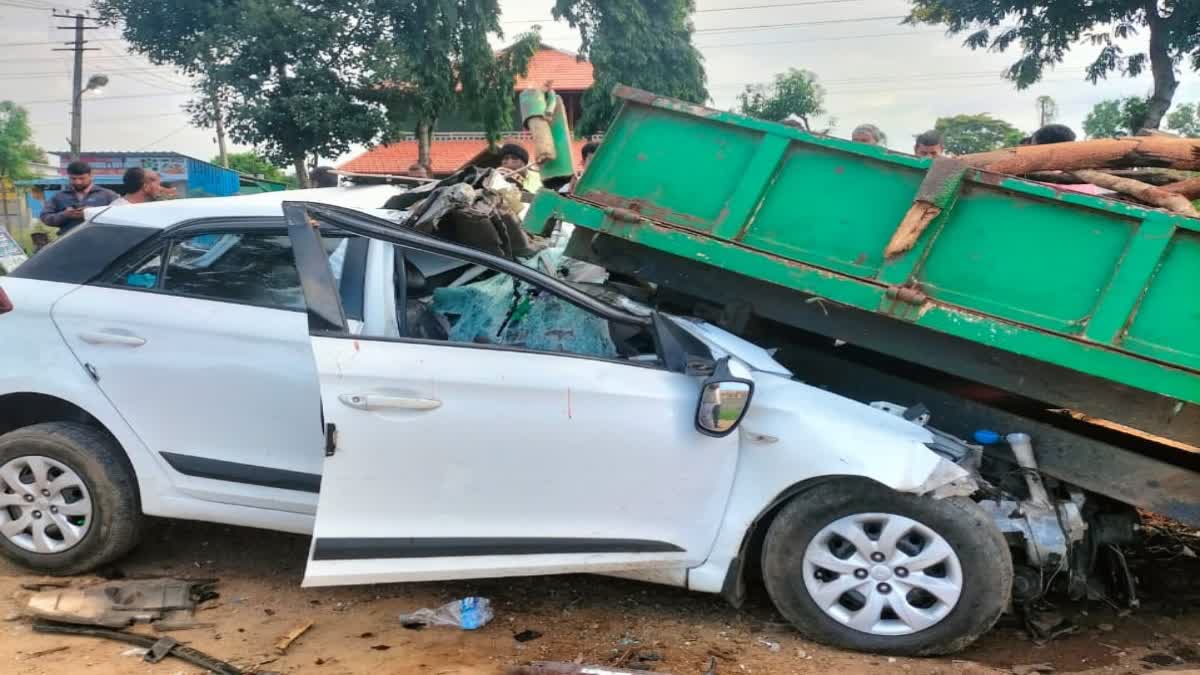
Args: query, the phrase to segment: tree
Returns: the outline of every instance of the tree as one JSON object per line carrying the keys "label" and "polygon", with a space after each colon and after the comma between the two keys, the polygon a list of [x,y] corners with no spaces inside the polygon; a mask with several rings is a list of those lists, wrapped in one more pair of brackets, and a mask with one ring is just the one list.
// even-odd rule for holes
{"label": "tree", "polygon": [[1187,137],[1200,137],[1200,103],[1196,104],[1182,104],[1168,116],[1167,121],[1168,129]]}
{"label": "tree", "polygon": [[577,126],[578,133],[585,135],[603,131],[615,116],[617,107],[611,93],[615,85],[624,84],[701,105],[709,100],[702,56],[692,43],[693,29],[690,18],[694,8],[694,0],[555,0],[553,15],[555,19],[565,19],[571,26],[579,29],[582,39],[581,58],[590,58],[595,70],[595,82],[583,97],[583,115]]}
{"label": "tree", "polygon": [[1106,100],[1096,104],[1084,120],[1083,128],[1088,138],[1119,138],[1135,134],[1142,128],[1142,123],[1145,118],[1148,105],[1147,99],[1136,97]]}
{"label": "tree", "polygon": [[[229,168],[243,174],[254,176],[259,176],[266,180],[281,182],[286,181],[282,170],[255,152],[228,153]],[[219,157],[214,157],[210,163],[219,164]]]}
{"label": "tree", "polygon": [[956,155],[984,152],[1018,145],[1023,136],[1021,131],[1007,122],[993,118],[987,113],[972,115],[961,115],[939,118],[935,124],[935,129],[942,133],[944,146],[947,151]]}
{"label": "tree", "polygon": [[44,162],[44,153],[32,140],[32,130],[29,123],[26,109],[10,101],[0,101],[0,178],[11,180],[20,180],[30,178],[34,175],[29,166],[30,162]]}
{"label": "tree", "polygon": [[435,0],[414,3],[401,0],[381,0],[377,6],[373,22],[389,36],[372,47],[357,91],[362,98],[382,104],[386,111],[385,142],[411,130],[417,137],[420,163],[429,165],[432,136],[439,117],[454,106],[481,121],[490,142],[495,142],[503,132],[513,128],[513,80],[526,71],[529,62],[541,43],[536,31],[524,34],[511,46],[495,54],[488,37],[501,38],[498,0]]}
{"label": "tree", "polygon": [[380,37],[368,10],[381,3],[335,0],[98,0],[96,6],[108,24],[121,26],[122,35],[135,51],[157,64],[170,64],[200,79],[196,99],[189,107],[194,119],[203,119],[213,91],[220,93],[230,136],[237,142],[253,146],[271,162],[294,165],[300,183],[307,184],[307,167],[319,157],[337,156],[347,151],[352,144],[370,142],[384,123],[377,106],[355,98],[352,77],[361,70],[364,45]]}
{"label": "tree", "polygon": [[[1114,72],[1133,77],[1149,68],[1154,77],[1154,89],[1140,127],[1158,128],[1171,103],[1177,87],[1176,68],[1190,60],[1193,68],[1200,69],[1200,3],[1193,0],[1100,0],[1086,3],[1063,0],[913,0],[907,23],[944,24],[953,35],[969,31],[964,44],[971,49],[986,48],[993,51],[1004,51],[1015,43],[1020,45],[1021,57],[1004,72],[1020,90],[1040,81],[1046,68],[1062,63],[1068,51],[1081,40],[1087,40],[1100,50],[1088,68],[1086,78],[1094,84]],[[1149,34],[1148,51],[1127,54],[1117,41],[1132,36],[1144,28]]]}
{"label": "tree", "polygon": [[817,76],[809,71],[792,68],[785,73],[777,74],[772,83],[747,85],[739,97],[739,109],[742,114],[777,122],[781,122],[793,115],[799,118],[806,130],[811,130],[809,119],[824,113],[824,101],[825,91],[817,81]]}

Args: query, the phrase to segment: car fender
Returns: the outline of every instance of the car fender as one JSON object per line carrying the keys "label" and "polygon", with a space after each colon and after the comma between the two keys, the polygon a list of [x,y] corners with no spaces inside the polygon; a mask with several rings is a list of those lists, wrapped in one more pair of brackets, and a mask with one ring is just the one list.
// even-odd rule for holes
{"label": "car fender", "polygon": [[711,592],[728,591],[727,579],[739,566],[754,525],[777,506],[814,485],[844,477],[866,478],[901,492],[928,494],[955,483],[970,479],[970,473],[929,449],[925,444],[933,441],[932,433],[917,424],[857,402],[781,376],[755,372],[755,395],[739,428],[739,455],[730,497],[713,546],[705,563],[688,571],[688,588]]}

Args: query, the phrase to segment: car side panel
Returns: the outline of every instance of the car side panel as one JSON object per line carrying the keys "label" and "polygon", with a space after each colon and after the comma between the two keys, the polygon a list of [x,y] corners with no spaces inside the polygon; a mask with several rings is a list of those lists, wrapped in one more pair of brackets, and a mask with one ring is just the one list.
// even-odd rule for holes
{"label": "car side panel", "polygon": [[137,475],[145,512],[155,514],[160,512],[160,497],[171,489],[162,466],[152,458],[146,447],[104,395],[68,347],[49,315],[54,302],[78,287],[72,284],[6,277],[0,283],[13,302],[14,310],[0,318],[0,394],[35,393],[61,398],[85,410],[107,428],[124,448]]}

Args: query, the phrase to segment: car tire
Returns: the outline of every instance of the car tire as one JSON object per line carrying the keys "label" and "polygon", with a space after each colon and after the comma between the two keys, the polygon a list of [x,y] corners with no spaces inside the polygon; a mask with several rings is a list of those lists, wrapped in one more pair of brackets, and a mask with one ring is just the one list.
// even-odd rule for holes
{"label": "car tire", "polygon": [[889,655],[938,655],[958,652],[991,628],[1010,602],[1013,573],[1011,555],[1001,532],[975,503],[965,498],[936,499],[897,492],[870,480],[848,479],[821,484],[793,498],[783,506],[770,525],[763,544],[762,565],[765,586],[778,611],[807,637],[836,647]]}
{"label": "car tire", "polygon": [[[131,465],[116,441],[104,431],[88,425],[70,422],[49,422],[25,427],[0,436],[0,500],[0,550],[8,559],[37,572],[50,575],[72,575],[90,572],[127,554],[138,542],[143,524],[137,481]],[[42,473],[50,489],[37,490],[35,467]],[[18,534],[13,531],[28,521],[29,529]],[[75,533],[68,539],[63,527]],[[8,484],[14,480],[22,482],[19,487]],[[40,538],[34,537],[40,524]],[[87,516],[77,514],[88,510]]]}

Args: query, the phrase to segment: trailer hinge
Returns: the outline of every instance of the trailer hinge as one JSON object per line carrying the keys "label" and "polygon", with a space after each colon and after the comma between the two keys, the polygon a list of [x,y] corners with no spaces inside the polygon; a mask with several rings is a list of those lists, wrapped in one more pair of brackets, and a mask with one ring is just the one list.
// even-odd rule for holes
{"label": "trailer hinge", "polygon": [[924,292],[918,288],[913,286],[905,286],[893,285],[888,287],[886,293],[888,297],[908,304],[919,305],[924,303],[928,300],[928,296]]}
{"label": "trailer hinge", "polygon": [[337,447],[337,432],[336,425],[332,423],[327,423],[325,429],[325,456],[330,457],[335,454]]}

